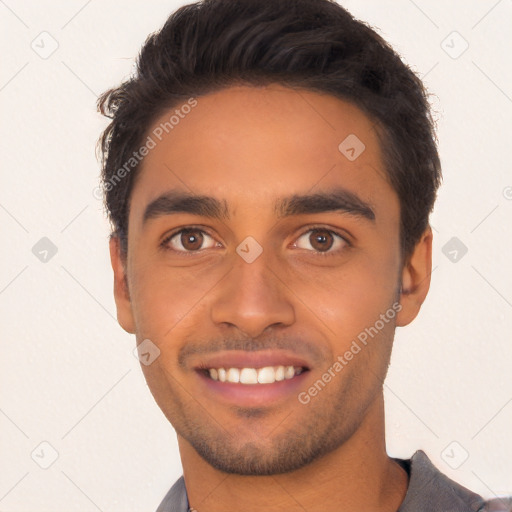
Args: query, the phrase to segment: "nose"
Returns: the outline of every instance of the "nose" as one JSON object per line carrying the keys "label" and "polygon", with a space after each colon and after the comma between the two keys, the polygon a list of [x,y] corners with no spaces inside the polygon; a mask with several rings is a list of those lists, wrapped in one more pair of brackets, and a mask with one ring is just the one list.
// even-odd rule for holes
{"label": "nose", "polygon": [[218,325],[227,325],[234,326],[250,337],[255,338],[271,326],[275,327],[289,326],[295,322],[295,311],[292,300],[293,293],[280,277],[277,269],[272,269],[263,252],[254,262],[249,263],[237,255],[234,255],[234,265],[232,269],[227,275],[222,285],[218,287],[218,292],[211,305],[211,317],[213,322]]}

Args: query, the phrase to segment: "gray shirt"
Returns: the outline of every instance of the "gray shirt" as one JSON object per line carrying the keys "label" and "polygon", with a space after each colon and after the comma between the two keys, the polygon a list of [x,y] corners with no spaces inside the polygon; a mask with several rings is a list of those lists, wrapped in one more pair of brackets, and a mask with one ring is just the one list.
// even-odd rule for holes
{"label": "gray shirt", "polygon": [[[432,463],[423,451],[417,450],[411,459],[394,459],[409,473],[409,483],[405,498],[397,512],[512,512],[512,497],[506,498],[496,498],[487,502],[480,496],[453,481],[439,471]],[[180,477],[163,499],[156,512],[187,512],[189,507],[185,485],[183,477]]]}

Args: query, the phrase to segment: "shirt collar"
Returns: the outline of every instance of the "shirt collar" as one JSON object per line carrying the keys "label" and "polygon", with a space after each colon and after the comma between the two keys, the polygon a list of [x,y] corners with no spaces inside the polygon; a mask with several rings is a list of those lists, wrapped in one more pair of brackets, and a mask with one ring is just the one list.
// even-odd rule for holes
{"label": "shirt collar", "polygon": [[450,479],[436,468],[422,450],[417,450],[410,460],[394,459],[409,471],[409,483],[405,498],[397,512],[433,512],[437,511],[462,512],[478,512],[484,505],[483,498]]}

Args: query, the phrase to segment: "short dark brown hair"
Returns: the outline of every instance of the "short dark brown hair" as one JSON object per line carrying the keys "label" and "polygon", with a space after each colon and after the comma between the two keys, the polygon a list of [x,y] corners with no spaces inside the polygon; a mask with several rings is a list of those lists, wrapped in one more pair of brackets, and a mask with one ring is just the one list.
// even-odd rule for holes
{"label": "short dark brown hair", "polygon": [[148,37],[138,57],[136,73],[117,87],[106,91],[98,100],[98,111],[112,119],[98,143],[102,158],[102,181],[106,210],[112,224],[112,236],[119,236],[126,255],[130,196],[140,163],[133,161],[133,168],[119,179],[119,173],[142,143],[154,121],[167,110],[189,99],[235,85],[258,86],[275,83],[294,88],[329,94],[358,106],[376,124],[388,179],[399,197],[401,212],[400,238],[403,258],[408,256],[426,228],[441,178],[441,169],[428,95],[420,79],[376,32],[332,0],[206,0],[181,7],[169,17],[162,29]]}

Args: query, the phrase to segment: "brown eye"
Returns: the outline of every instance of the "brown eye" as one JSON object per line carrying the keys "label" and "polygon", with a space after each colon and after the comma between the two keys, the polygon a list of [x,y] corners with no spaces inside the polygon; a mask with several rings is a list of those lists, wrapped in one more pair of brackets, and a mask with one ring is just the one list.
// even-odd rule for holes
{"label": "brown eye", "polygon": [[194,231],[190,230],[182,232],[180,237],[180,241],[184,249],[193,251],[200,249],[203,242],[203,236],[201,232],[197,230]]}
{"label": "brown eye", "polygon": [[324,253],[333,253],[344,248],[348,243],[342,236],[326,228],[313,228],[300,236],[295,244],[296,247],[309,250],[313,252]]}
{"label": "brown eye", "polygon": [[309,240],[311,245],[314,249],[320,251],[325,251],[329,250],[332,246],[334,242],[333,235],[329,231],[325,230],[313,230],[310,235]]}
{"label": "brown eye", "polygon": [[212,248],[216,246],[215,240],[201,229],[193,228],[187,228],[181,230],[168,238],[164,243],[166,245],[171,249],[177,252],[187,253],[188,252],[199,252],[203,249]]}

